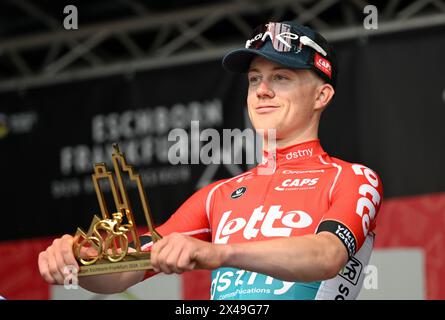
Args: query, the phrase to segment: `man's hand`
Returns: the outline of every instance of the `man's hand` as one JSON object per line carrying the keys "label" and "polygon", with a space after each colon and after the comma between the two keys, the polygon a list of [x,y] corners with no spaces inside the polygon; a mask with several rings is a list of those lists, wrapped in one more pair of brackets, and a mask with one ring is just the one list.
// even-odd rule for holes
{"label": "man's hand", "polygon": [[[74,256],[73,249],[73,236],[66,234],[60,238],[54,239],[53,244],[39,254],[38,263],[40,273],[44,280],[50,284],[64,284],[65,275],[64,274],[65,267],[69,266],[74,268],[79,272],[79,266]],[[95,257],[97,253],[96,249],[89,247],[91,248],[82,248],[80,253],[82,257]]]}
{"label": "man's hand", "polygon": [[44,280],[50,284],[64,284],[65,275],[64,274],[64,268],[67,266],[72,266],[78,270],[79,266],[74,256],[72,247],[73,243],[73,237],[70,235],[65,235],[60,238],[54,239],[53,244],[39,254],[38,263],[40,273]]}
{"label": "man's hand", "polygon": [[[65,267],[70,266],[76,268],[79,272],[79,266],[74,256],[73,249],[73,244],[74,238],[70,235],[65,235],[60,238],[54,240],[51,246],[39,254],[38,263],[40,273],[44,280],[50,284],[63,284],[66,276],[64,273]],[[134,271],[88,276],[79,278],[79,285],[84,288],[90,291],[103,294],[109,294],[121,292],[138,283],[143,279],[144,271]],[[97,257],[97,251],[92,247],[81,247],[80,254],[83,259]],[[133,248],[128,248],[128,252],[135,252]]]}
{"label": "man's hand", "polygon": [[220,267],[226,258],[229,246],[214,244],[178,233],[173,233],[154,243],[151,252],[151,261],[155,272],[163,272],[167,274],[175,273],[180,274],[186,271],[190,271],[196,269],[214,269]]}

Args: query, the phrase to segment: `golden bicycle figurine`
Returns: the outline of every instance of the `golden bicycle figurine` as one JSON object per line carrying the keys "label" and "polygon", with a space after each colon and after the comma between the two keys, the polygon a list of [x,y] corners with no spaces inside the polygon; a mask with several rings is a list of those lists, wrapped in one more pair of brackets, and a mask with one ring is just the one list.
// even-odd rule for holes
{"label": "golden bicycle figurine", "polygon": [[[121,169],[129,175],[130,180],[136,182],[139,195],[149,231],[154,242],[162,239],[153,226],[153,221],[145,192],[140,175],[135,173],[132,167],[127,164],[124,154],[120,152],[118,145],[113,143],[112,160],[118,186],[112,173],[108,171],[105,163],[95,164],[92,178],[102,215],[102,220],[95,215],[87,233],[78,228],[74,238],[73,248],[74,254],[80,265],[79,276],[138,270],[151,269],[150,253],[142,251],[134,217],[127,192],[122,178]],[[100,178],[108,180],[116,208],[111,219],[106,205],[105,198],[99,183]],[[86,257],[81,255],[82,248],[88,248],[93,247],[98,254],[91,257]],[[130,234],[134,244],[135,252],[128,252],[129,244],[128,234]]]}
{"label": "golden bicycle figurine", "polygon": [[[100,258],[106,258],[111,262],[117,262],[122,260],[128,253],[128,239],[126,232],[133,228],[131,223],[122,225],[123,215],[121,212],[112,213],[113,219],[100,220],[96,219],[93,228],[93,235],[86,238],[77,245],[76,246],[76,256],[80,257],[80,249],[86,245],[84,244],[89,244],[97,250],[97,256],[86,258],[78,258],[83,265],[90,265],[95,263]],[[102,237],[99,230],[104,230],[107,234],[104,242],[100,240]],[[115,244],[118,239],[119,245]]]}

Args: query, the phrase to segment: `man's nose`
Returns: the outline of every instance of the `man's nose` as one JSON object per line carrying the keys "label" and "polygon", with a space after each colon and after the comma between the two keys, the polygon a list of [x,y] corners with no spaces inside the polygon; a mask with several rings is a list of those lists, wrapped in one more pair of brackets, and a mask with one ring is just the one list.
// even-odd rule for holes
{"label": "man's nose", "polygon": [[274,96],[274,92],[271,87],[269,83],[265,80],[263,80],[259,85],[257,88],[257,96],[258,98],[262,98],[266,97],[273,98]]}

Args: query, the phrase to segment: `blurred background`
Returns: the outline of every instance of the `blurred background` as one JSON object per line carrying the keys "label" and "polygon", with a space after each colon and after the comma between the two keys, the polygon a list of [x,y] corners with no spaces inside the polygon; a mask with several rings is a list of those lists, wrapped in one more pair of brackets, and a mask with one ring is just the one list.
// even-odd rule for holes
{"label": "blurred background", "polygon": [[[333,156],[352,162],[363,163],[378,172],[383,181],[385,198],[378,219],[376,245],[370,264],[369,276],[360,295],[360,299],[445,299],[445,129],[445,0],[400,1],[322,0],[205,1],[199,0],[93,0],[71,1],[29,0],[0,0],[0,189],[2,229],[0,233],[0,294],[8,299],[209,299],[210,275],[206,272],[194,272],[179,276],[161,276],[150,279],[119,295],[107,296],[45,284],[38,273],[37,256],[54,238],[66,233],[73,234],[78,226],[87,229],[94,214],[100,213],[91,178],[94,163],[110,161],[112,142],[118,142],[127,159],[141,174],[156,223],[161,224],[197,189],[216,180],[236,175],[247,169],[248,165],[224,164],[171,165],[168,159],[168,132],[178,128],[190,130],[191,121],[199,120],[199,129],[243,129],[250,126],[245,112],[246,82],[245,76],[230,74],[221,68],[221,58],[228,50],[244,46],[255,26],[268,21],[294,20],[319,30],[336,48],[340,69],[336,97],[321,119],[320,138],[324,149]],[[145,231],[143,215],[135,204],[136,216],[141,232]]]}

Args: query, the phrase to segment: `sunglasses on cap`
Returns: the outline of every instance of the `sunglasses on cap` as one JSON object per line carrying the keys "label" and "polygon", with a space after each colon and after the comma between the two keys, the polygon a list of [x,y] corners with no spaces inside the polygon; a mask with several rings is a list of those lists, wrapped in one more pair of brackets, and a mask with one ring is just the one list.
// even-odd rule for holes
{"label": "sunglasses on cap", "polygon": [[254,29],[251,39],[246,41],[245,49],[260,49],[266,42],[269,37],[273,47],[277,52],[300,52],[304,46],[310,47],[324,56],[327,56],[326,51],[314,41],[307,36],[293,30],[291,26],[287,24],[275,22],[271,22],[259,26]]}

